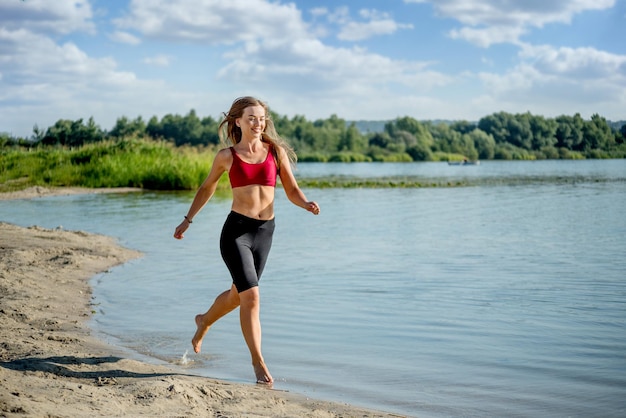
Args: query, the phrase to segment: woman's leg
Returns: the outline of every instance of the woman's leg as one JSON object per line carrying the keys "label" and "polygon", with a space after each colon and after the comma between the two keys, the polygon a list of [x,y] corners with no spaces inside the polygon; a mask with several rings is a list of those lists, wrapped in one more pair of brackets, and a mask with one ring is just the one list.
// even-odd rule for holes
{"label": "woman's leg", "polygon": [[233,284],[230,289],[220,294],[206,313],[197,315],[195,319],[197,330],[192,339],[192,345],[195,352],[199,353],[201,349],[202,340],[212,325],[219,319],[239,306],[239,296],[237,290]]}
{"label": "woman's leg", "polygon": [[239,293],[240,305],[240,321],[243,335],[250,352],[256,377],[257,383],[268,384],[273,383],[273,379],[266,366],[261,351],[261,335],[260,312],[260,296],[258,286]]}

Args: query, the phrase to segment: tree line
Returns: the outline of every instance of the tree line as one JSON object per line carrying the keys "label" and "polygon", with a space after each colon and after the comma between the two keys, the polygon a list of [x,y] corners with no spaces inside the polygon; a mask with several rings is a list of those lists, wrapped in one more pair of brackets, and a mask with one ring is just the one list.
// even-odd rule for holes
{"label": "tree line", "polygon": [[[505,112],[497,112],[482,118],[477,122],[460,121],[446,122],[419,121],[412,117],[406,116],[387,121],[379,132],[361,132],[355,122],[349,122],[334,115],[328,118],[311,121],[299,115],[290,118],[275,113],[271,115],[277,130],[295,149],[301,161],[440,161],[460,159],[477,160],[504,159],[626,158],[626,121],[612,124],[596,113],[587,121],[578,114],[548,118],[528,113],[513,114]],[[87,121],[62,119],[44,130],[35,126],[31,138],[17,138],[0,133],[0,145],[30,147],[53,146],[79,147],[85,144],[108,140],[116,140],[132,137],[166,141],[178,146],[215,147],[219,145],[218,129],[219,121],[209,116],[200,118],[192,109],[185,115],[167,114],[160,119],[154,116],[146,122],[141,116],[131,120],[125,116],[119,118],[110,130],[103,130],[91,117]]]}

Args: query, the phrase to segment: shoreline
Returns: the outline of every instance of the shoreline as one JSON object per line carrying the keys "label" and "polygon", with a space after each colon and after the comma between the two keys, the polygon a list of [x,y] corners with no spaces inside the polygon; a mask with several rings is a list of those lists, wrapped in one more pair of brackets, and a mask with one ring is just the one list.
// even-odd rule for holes
{"label": "shoreline", "polygon": [[85,194],[125,193],[145,191],[144,189],[127,187],[128,188],[94,188],[72,187],[64,187],[52,188],[40,186],[33,186],[28,188],[20,190],[0,193],[0,200],[30,199],[35,198],[53,196],[61,196]]}
{"label": "shoreline", "polygon": [[[275,390],[259,385],[227,382],[187,373],[172,366],[155,364],[134,360],[124,354],[124,349],[110,345],[94,336],[87,323],[92,313],[90,279],[97,274],[141,256],[140,252],[121,247],[114,238],[85,232],[43,228],[35,226],[25,228],[0,221],[0,320],[3,324],[0,330],[0,417],[42,416],[71,417],[83,416],[96,417],[129,416],[198,417],[214,416],[229,417],[397,417],[401,415],[375,411],[346,404],[312,399],[293,393]],[[138,189],[58,189],[33,188],[0,195],[0,199],[25,199],[43,196],[89,193],[133,192]]]}

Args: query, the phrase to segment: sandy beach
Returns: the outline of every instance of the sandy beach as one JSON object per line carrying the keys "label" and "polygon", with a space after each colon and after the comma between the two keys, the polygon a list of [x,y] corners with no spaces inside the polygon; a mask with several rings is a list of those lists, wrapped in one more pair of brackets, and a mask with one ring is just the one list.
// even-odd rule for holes
{"label": "sandy beach", "polygon": [[[190,374],[173,366],[141,362],[130,358],[121,349],[107,344],[92,335],[87,322],[92,314],[90,278],[112,267],[141,256],[139,252],[121,247],[113,238],[80,231],[54,230],[33,226],[24,228],[1,221],[0,226],[0,359],[0,417],[302,417],[397,417],[397,415],[367,410],[345,404],[310,399],[302,395],[272,389],[252,384],[224,382]],[[131,189],[118,190],[50,189],[38,187],[19,192],[0,194],[0,199],[33,198],[58,194],[131,191]]]}

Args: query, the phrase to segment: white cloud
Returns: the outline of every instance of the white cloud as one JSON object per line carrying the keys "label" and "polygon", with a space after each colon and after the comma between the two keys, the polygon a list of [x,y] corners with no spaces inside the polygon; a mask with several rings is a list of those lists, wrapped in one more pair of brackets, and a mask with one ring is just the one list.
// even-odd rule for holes
{"label": "white cloud", "polygon": [[127,32],[123,31],[116,31],[109,35],[109,38],[116,42],[132,45],[137,45],[141,43],[141,39]]}
{"label": "white cloud", "polygon": [[354,89],[376,92],[389,82],[403,85],[407,88],[423,91],[449,82],[448,77],[427,69],[428,63],[423,63],[393,60],[384,56],[370,53],[360,48],[337,48],[326,45],[316,39],[307,38],[284,40],[267,40],[261,43],[247,44],[245,50],[234,51],[227,56],[233,61],[220,72],[220,77],[257,82],[279,76],[280,80],[278,88],[295,88],[304,85],[309,89],[336,94],[343,90]]}
{"label": "white cloud", "polygon": [[59,0],[51,1],[47,0],[9,1],[0,1],[0,27],[10,30],[24,29],[51,34],[55,33],[66,34],[76,31],[85,31],[91,33],[95,33],[95,27],[92,21],[93,14],[89,0]]}
{"label": "white cloud", "polygon": [[323,16],[328,14],[328,9],[324,7],[317,7],[309,10],[309,12],[312,16],[317,17]]}
{"label": "white cloud", "polygon": [[486,48],[495,43],[517,43],[520,36],[526,33],[525,28],[513,26],[499,27],[495,27],[476,29],[477,28],[464,27],[460,29],[454,29],[449,32],[449,36],[453,39],[460,39],[465,40],[473,44]]}
{"label": "white cloud", "polygon": [[131,73],[117,71],[115,61],[110,58],[91,58],[74,44],[70,42],[60,45],[56,44],[53,40],[43,35],[36,34],[23,29],[12,31],[0,28],[0,42],[3,46],[0,64],[0,72],[4,73],[3,84],[5,88],[13,88],[32,83],[47,84],[74,85],[77,89],[84,86],[75,86],[83,80],[88,85],[119,84],[135,78]]}
{"label": "white cloud", "polygon": [[167,67],[170,65],[172,57],[168,55],[160,54],[158,55],[144,58],[143,62],[149,65],[151,65],[161,67]]}
{"label": "white cloud", "polygon": [[457,20],[465,26],[461,28],[452,30],[450,36],[457,39],[464,39],[479,46],[486,47],[496,43],[515,42],[532,27],[542,27],[549,23],[569,23],[576,14],[589,10],[601,10],[613,7],[616,0],[583,0],[517,1],[513,2],[497,0],[405,0],[406,3],[431,3],[440,16]]}
{"label": "white cloud", "polygon": [[606,82],[615,81],[626,81],[626,55],[618,55],[588,47],[578,48],[572,48],[564,47],[556,48],[546,45],[540,46],[524,45],[519,55],[524,60],[533,62],[534,67],[543,73],[555,76],[573,78],[580,81],[601,80]]}
{"label": "white cloud", "polygon": [[359,12],[361,17],[367,20],[366,22],[361,22],[349,21],[342,25],[341,30],[338,35],[338,39],[352,41],[364,40],[377,35],[388,35],[393,33],[400,29],[411,29],[413,26],[409,24],[400,24],[393,20],[387,13],[383,13],[373,10],[364,9]]}
{"label": "white cloud", "polygon": [[201,2],[194,0],[132,0],[128,14],[114,22],[119,28],[136,31],[149,38],[182,42],[192,42],[227,45],[242,41],[249,41],[261,38],[287,38],[300,35],[305,30],[300,12],[293,3],[286,4],[272,3],[262,0],[240,0],[236,1],[208,0]]}
{"label": "white cloud", "polygon": [[505,74],[483,73],[478,75],[488,93],[480,99],[483,104],[490,102],[503,107],[519,108],[524,107],[536,113],[549,115],[580,112],[589,116],[594,113],[624,117],[615,113],[617,108],[626,109],[626,55],[617,55],[589,48],[557,48],[549,46],[536,46],[524,45],[519,54],[520,63]]}

